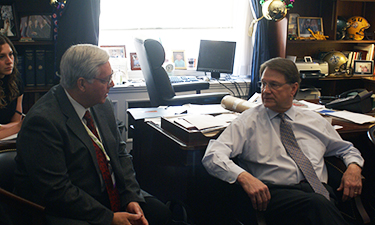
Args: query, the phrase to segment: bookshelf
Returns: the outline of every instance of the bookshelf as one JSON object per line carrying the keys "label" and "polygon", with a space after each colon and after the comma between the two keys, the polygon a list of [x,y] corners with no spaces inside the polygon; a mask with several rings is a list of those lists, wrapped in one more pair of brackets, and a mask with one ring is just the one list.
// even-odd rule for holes
{"label": "bookshelf", "polygon": [[[20,21],[21,16],[25,15],[38,14],[52,14],[54,8],[50,5],[50,1],[40,0],[36,0],[32,1],[28,0],[4,0],[4,4],[14,4],[15,6],[16,17],[17,21]],[[42,50],[50,52],[50,54],[53,54],[53,57],[45,57],[45,65],[54,65],[54,51],[55,45],[54,41],[38,41],[22,42],[18,40],[12,40],[12,44],[13,43],[19,55],[24,57],[26,50]],[[28,86],[25,84],[23,103],[23,110],[26,114],[33,104],[53,86],[53,84],[48,84],[46,81],[44,84],[38,85]],[[52,76],[54,75],[54,70],[53,73],[45,71]],[[24,71],[22,75],[24,77]]]}
{"label": "bookshelf", "polygon": [[286,43],[282,43],[285,49],[285,55],[280,55],[284,57],[287,55],[294,55],[299,58],[303,58],[303,56],[309,55],[313,57],[318,58],[320,52],[337,51],[352,51],[357,44],[374,44],[373,35],[371,40],[366,40],[366,36],[363,40],[355,41],[357,40],[336,40],[337,18],[340,16],[348,19],[353,16],[362,16],[371,24],[370,28],[366,29],[366,32],[374,34],[375,27],[375,15],[372,13],[375,9],[375,0],[314,0],[309,2],[309,4],[304,4],[301,2],[296,2],[290,13],[297,13],[301,16],[310,17],[322,17],[323,19],[324,34],[329,36],[328,40],[287,40]]}
{"label": "bookshelf", "polygon": [[[288,40],[287,35],[287,31],[288,21],[270,22],[269,31],[271,37],[268,42],[271,50],[271,57],[285,57],[289,55],[297,56],[297,59],[303,59],[304,56],[311,56],[314,60],[318,61],[321,57],[323,53],[333,51],[354,51],[356,46],[366,44],[375,44],[374,36],[375,26],[375,15],[373,12],[375,9],[375,0],[312,0],[307,2],[301,1],[296,1],[293,8],[287,13],[297,13],[302,17],[323,17],[323,24],[324,34],[330,37],[326,40]],[[365,38],[362,40],[336,40],[337,19],[341,16],[347,19],[353,16],[360,16],[364,18],[370,23],[370,27],[366,30],[371,40]],[[349,75],[344,75],[340,77],[330,77],[324,78],[319,81],[314,81],[318,88],[322,88],[322,95],[334,95],[339,94],[345,89],[359,88],[364,87],[364,85],[361,77],[349,77]]]}

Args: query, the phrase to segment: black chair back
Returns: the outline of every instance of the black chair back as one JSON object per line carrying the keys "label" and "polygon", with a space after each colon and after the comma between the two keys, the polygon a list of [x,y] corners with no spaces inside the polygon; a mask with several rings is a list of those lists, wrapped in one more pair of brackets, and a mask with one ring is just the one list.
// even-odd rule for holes
{"label": "black chair back", "polygon": [[162,66],[165,60],[165,52],[163,47],[160,42],[152,39],[143,40],[135,38],[135,44],[137,55],[139,59],[141,68],[146,84],[147,89],[152,106],[159,106],[165,104],[165,99],[170,99],[175,96],[175,92],[170,82],[168,75],[165,70]]}
{"label": "black chair back", "polygon": [[371,140],[374,145],[375,143],[375,125],[373,125],[373,127],[372,125],[368,131],[368,138],[369,136],[370,142]]}

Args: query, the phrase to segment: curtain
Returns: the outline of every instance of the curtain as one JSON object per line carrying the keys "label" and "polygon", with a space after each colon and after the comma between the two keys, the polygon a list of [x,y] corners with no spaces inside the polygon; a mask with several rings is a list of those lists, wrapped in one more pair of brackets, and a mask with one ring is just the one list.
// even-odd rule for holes
{"label": "curtain", "polygon": [[100,0],[67,0],[64,10],[58,23],[58,30],[56,42],[56,63],[57,71],[59,71],[59,66],[61,58],[65,51],[71,46],[77,44],[82,44],[86,43],[89,44],[98,45],[99,27],[100,4]]}
{"label": "curtain", "polygon": [[[261,19],[255,26],[254,29],[255,31],[253,35],[254,37],[254,43],[252,63],[251,76],[251,81],[249,94],[249,98],[256,92],[260,92],[259,87],[258,89],[257,83],[260,79],[259,70],[262,63],[270,59],[268,44],[268,35],[267,37],[268,23],[269,21],[265,19]],[[249,0],[256,18],[260,18],[262,15],[262,8],[258,0]]]}
{"label": "curtain", "polygon": [[236,46],[235,61],[233,69],[233,74],[240,75],[251,75],[251,65],[253,50],[253,44],[251,38],[248,34],[248,29],[251,22],[254,18],[251,12],[251,8],[249,0],[236,0],[236,4],[234,6],[234,27],[235,37],[237,38],[236,42]]}

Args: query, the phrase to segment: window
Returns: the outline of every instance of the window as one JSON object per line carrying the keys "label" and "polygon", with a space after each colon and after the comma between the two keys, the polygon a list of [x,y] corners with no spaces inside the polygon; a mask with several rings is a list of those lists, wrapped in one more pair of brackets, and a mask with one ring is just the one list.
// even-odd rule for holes
{"label": "window", "polygon": [[187,58],[198,58],[199,44],[201,39],[212,40],[237,41],[238,37],[234,31],[236,16],[236,8],[241,1],[215,0],[193,0],[187,1],[165,0],[106,0],[101,2],[100,30],[99,37],[99,45],[126,45],[127,60],[130,52],[135,52],[134,43],[134,38],[137,37],[145,39],[150,38],[158,40],[162,43],[165,50],[167,59],[172,57],[172,52],[176,50],[183,50]]}

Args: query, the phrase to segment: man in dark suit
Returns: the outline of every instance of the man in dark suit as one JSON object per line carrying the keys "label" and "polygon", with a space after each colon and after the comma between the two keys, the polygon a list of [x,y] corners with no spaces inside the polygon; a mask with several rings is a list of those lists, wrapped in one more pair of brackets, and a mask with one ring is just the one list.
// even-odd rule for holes
{"label": "man in dark suit", "polygon": [[39,204],[46,206],[47,220],[48,224],[101,224],[105,225],[114,224],[167,224],[169,220],[169,212],[164,204],[141,190],[135,178],[131,155],[126,152],[125,144],[121,139],[117,126],[111,103],[107,97],[110,88],[114,86],[112,79],[113,72],[109,63],[109,56],[105,51],[95,46],[87,44],[71,46],[63,56],[61,62],[61,82],[36,102],[25,119],[17,140],[17,165],[15,183],[17,194]]}

